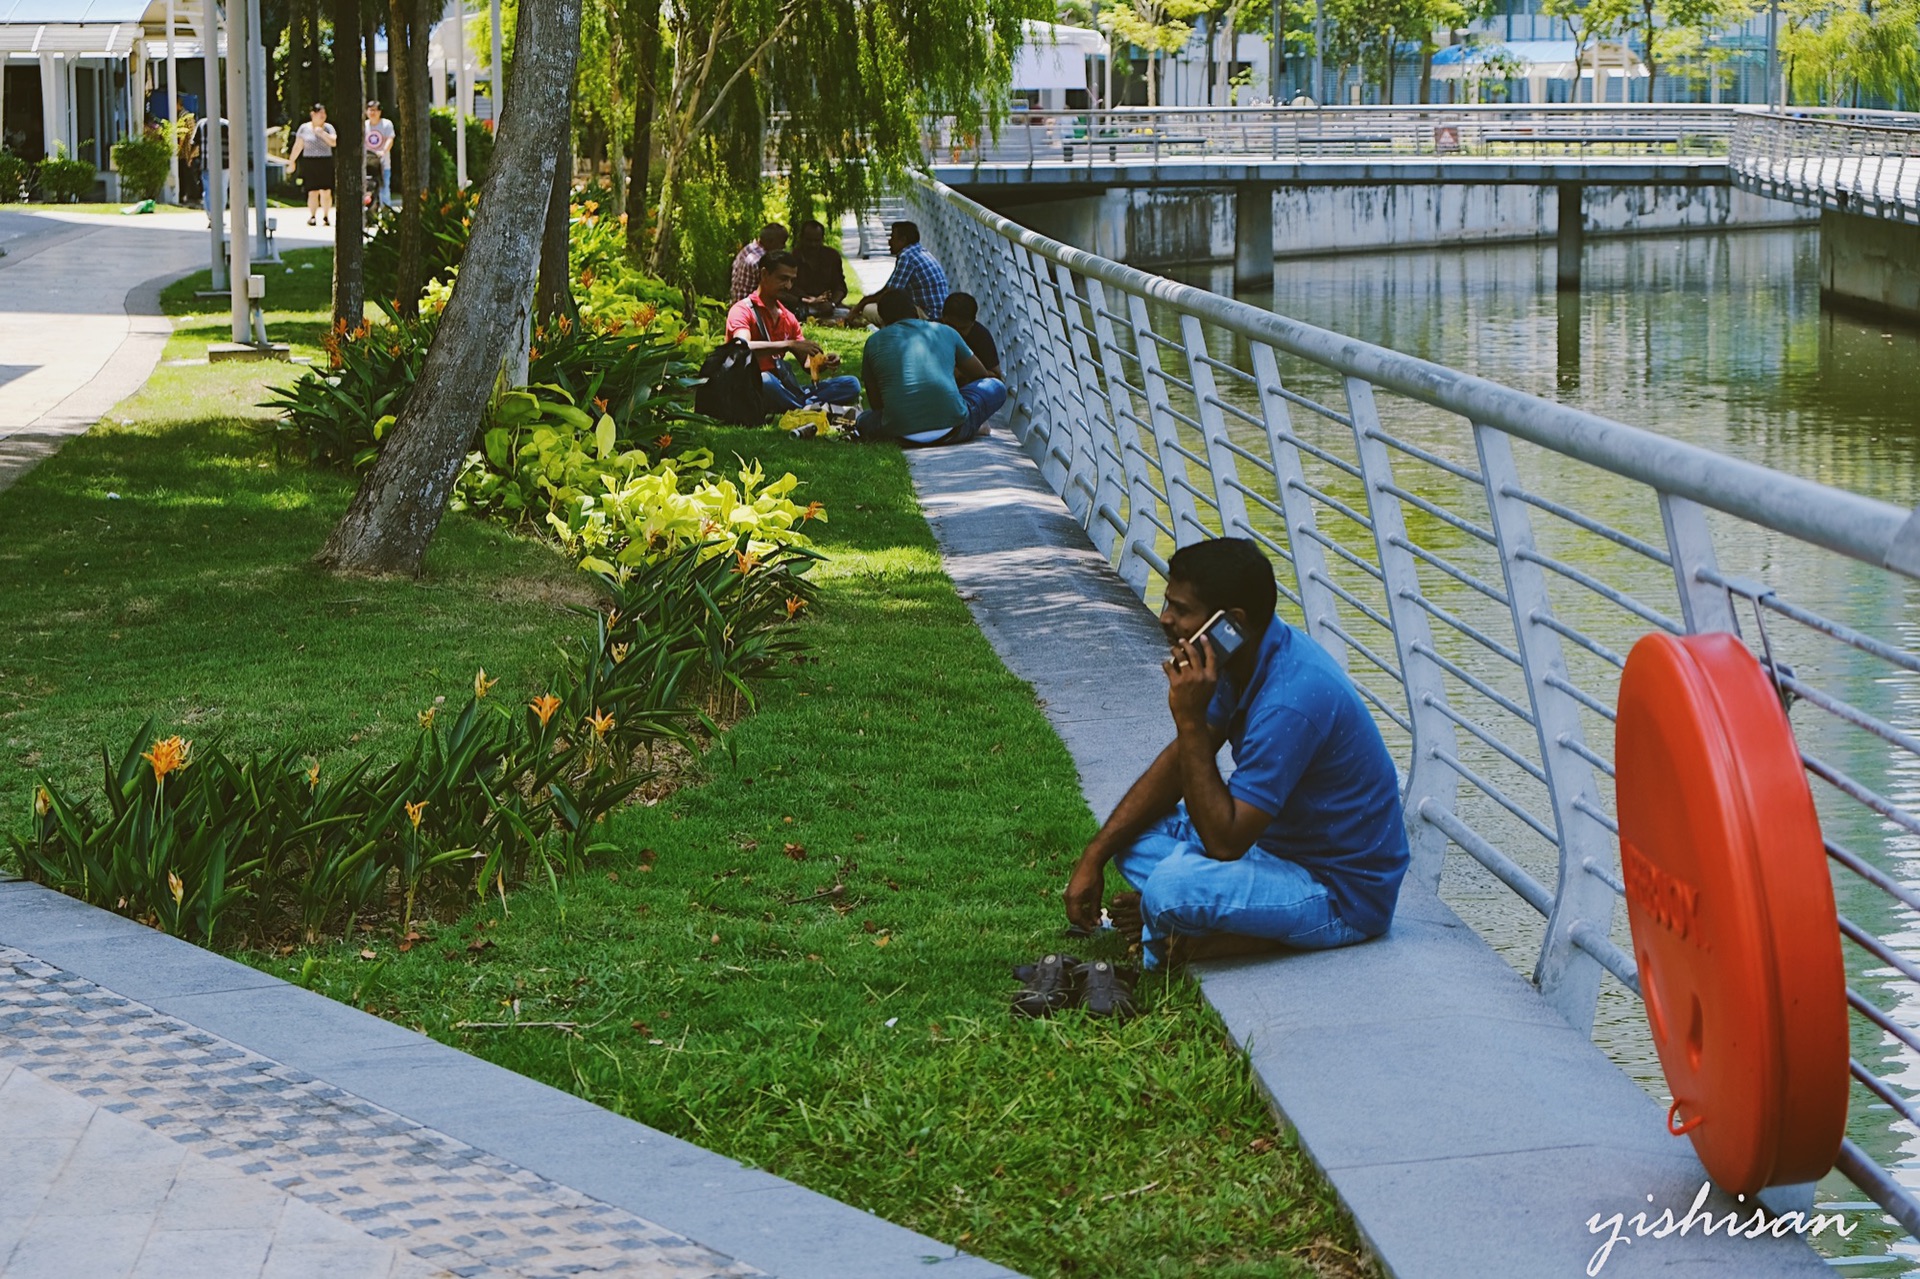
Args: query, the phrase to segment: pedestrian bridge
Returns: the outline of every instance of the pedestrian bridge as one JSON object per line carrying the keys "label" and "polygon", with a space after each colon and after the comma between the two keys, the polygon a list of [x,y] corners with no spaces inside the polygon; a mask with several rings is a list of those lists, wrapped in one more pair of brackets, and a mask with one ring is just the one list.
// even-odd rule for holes
{"label": "pedestrian bridge", "polygon": [[[1621,1070],[1643,1028],[1639,967],[1617,902],[1624,895],[1613,790],[1613,723],[1624,654],[1645,633],[1731,632],[1763,660],[1785,696],[1826,834],[1852,1011],[1850,1120],[1834,1171],[1816,1187],[1821,1202],[1867,1223],[1853,1247],[1909,1247],[1920,1228],[1920,1171],[1909,1158],[1920,1066],[1920,967],[1909,926],[1920,901],[1907,860],[1920,848],[1920,661],[1911,606],[1920,576],[1920,513],[1675,441],[1121,265],[1024,228],[937,181],[912,188],[907,211],[1001,342],[1020,457],[985,447],[915,462],[953,569],[991,634],[1048,633],[1033,678],[1098,799],[1113,799],[1118,758],[1152,720],[1154,629],[1135,601],[1157,597],[1172,547],[1222,532],[1254,539],[1279,563],[1283,611],[1350,671],[1402,767],[1414,863],[1390,937],[1352,950],[1212,966],[1201,981],[1271,1097],[1395,1276],[1592,1274],[1595,1213],[1684,1211],[1706,1179],[1687,1141],[1668,1135],[1663,1081]],[[1689,1236],[1614,1248],[1605,1274],[1813,1275],[1827,1272],[1804,1242]],[[1137,674],[1101,681],[1063,653],[1093,651]],[[1815,1185],[1767,1191],[1776,1208],[1809,1205]],[[1077,562],[1111,588],[1076,585]]]}

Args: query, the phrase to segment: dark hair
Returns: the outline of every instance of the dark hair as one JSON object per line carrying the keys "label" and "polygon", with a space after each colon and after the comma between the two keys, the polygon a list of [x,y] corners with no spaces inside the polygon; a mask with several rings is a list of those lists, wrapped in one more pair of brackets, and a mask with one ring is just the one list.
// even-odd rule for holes
{"label": "dark hair", "polygon": [[825,228],[824,223],[817,219],[809,218],[799,224],[802,230],[813,228],[820,229],[824,234]]}
{"label": "dark hair", "polygon": [[949,319],[966,323],[977,319],[978,309],[976,298],[969,293],[956,291],[949,294],[943,306],[942,313],[943,320]]}
{"label": "dark hair", "polygon": [[310,114],[317,113],[324,113],[327,109],[325,102],[316,102],[310,108]]}
{"label": "dark hair", "polygon": [[919,242],[921,238],[920,230],[916,222],[903,220],[893,222],[890,230],[908,244],[914,244]]}
{"label": "dark hair", "polygon": [[913,300],[904,289],[882,289],[873,303],[880,313],[880,324],[895,324],[902,320],[912,320],[920,318],[920,308],[913,304]]}
{"label": "dark hair", "polygon": [[771,237],[776,237],[784,242],[788,237],[788,231],[784,225],[777,223],[769,223],[762,227],[756,238],[759,242],[764,243]]}
{"label": "dark hair", "polygon": [[381,103],[377,100],[369,100],[365,103],[366,109],[377,110],[383,110]]}
{"label": "dark hair", "polygon": [[1190,586],[1208,610],[1242,608],[1252,629],[1263,632],[1273,616],[1278,596],[1273,566],[1254,541],[1242,538],[1218,538],[1194,543],[1176,550],[1169,561],[1167,577]]}
{"label": "dark hair", "polygon": [[784,250],[777,250],[765,254],[760,261],[759,268],[761,275],[780,268],[798,269],[798,262],[793,254]]}

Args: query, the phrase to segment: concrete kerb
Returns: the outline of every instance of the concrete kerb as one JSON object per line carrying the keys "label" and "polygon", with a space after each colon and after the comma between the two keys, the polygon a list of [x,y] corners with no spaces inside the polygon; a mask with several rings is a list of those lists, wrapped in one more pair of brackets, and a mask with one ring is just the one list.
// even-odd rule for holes
{"label": "concrete kerb", "polygon": [[[1594,1215],[1686,1213],[1707,1177],[1687,1142],[1667,1136],[1661,1109],[1437,897],[1409,886],[1388,937],[1352,949],[1207,965],[1198,970],[1203,991],[1249,1059],[1260,1088],[1335,1190],[1386,1271],[1400,1279],[1449,1279],[1468,1274],[1541,1278],[1582,1275],[1603,1239],[1588,1226]],[[1030,683],[1073,756],[1094,813],[1105,815],[1172,734],[1158,665],[1165,647],[1153,617],[1110,568],[1016,444],[997,436],[961,448],[913,451],[909,464],[949,575],[1009,669]],[[1827,1274],[1827,1267],[1802,1240],[1746,1240],[1692,1233],[1613,1248],[1604,1268],[1608,1276],[1738,1273],[1750,1277]],[[1715,1191],[1706,1203],[1719,1219],[1753,1209]]]}
{"label": "concrete kerb", "polygon": [[759,1170],[753,1169],[376,1017],[33,884],[0,882],[0,944],[18,948],[48,963],[619,1209],[625,1210],[782,1279],[888,1279],[924,1273],[961,1279],[1017,1279],[1016,1273]]}

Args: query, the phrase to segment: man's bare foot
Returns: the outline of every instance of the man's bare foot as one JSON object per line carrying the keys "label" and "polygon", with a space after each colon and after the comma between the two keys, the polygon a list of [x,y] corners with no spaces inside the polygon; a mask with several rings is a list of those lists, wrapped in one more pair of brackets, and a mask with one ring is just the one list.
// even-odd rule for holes
{"label": "man's bare foot", "polygon": [[1135,943],[1140,941],[1143,930],[1143,919],[1141,909],[1141,897],[1138,892],[1125,891],[1114,894],[1108,903],[1107,914],[1115,932]]}
{"label": "man's bare foot", "polygon": [[1193,962],[1263,954],[1282,953],[1288,948],[1282,943],[1268,939],[1232,933],[1220,932],[1197,937],[1176,935],[1169,939],[1168,955],[1170,964],[1178,965]]}

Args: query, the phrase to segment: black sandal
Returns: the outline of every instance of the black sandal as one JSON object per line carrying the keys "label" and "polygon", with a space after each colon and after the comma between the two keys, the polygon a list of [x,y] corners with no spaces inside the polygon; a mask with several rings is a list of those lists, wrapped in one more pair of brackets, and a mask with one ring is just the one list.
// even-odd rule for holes
{"label": "black sandal", "polygon": [[1132,982],[1111,964],[1103,960],[1080,965],[1075,971],[1079,987],[1078,1005],[1091,1016],[1124,1020],[1139,1011],[1134,1003]]}
{"label": "black sandal", "polygon": [[1083,966],[1074,957],[1057,953],[1047,955],[1035,964],[1016,966],[1012,974],[1024,984],[1013,996],[1012,1009],[1015,1015],[1030,1017],[1046,1017],[1068,1006],[1076,994],[1075,974]]}

